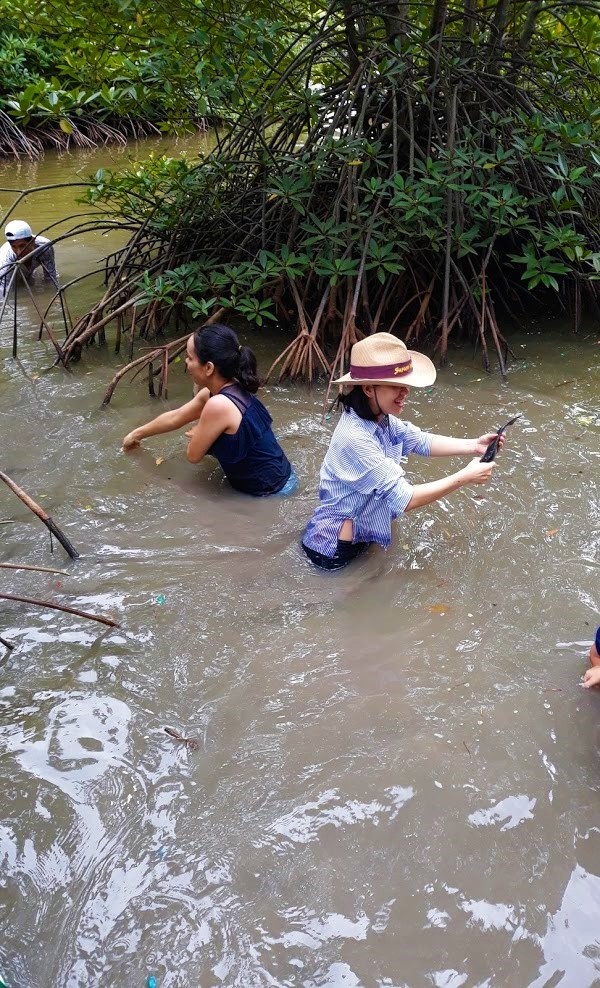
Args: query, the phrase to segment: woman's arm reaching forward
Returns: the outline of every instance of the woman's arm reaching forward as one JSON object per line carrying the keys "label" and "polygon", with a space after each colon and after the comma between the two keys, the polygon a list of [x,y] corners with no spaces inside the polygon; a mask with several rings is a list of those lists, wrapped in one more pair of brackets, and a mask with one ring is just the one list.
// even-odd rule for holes
{"label": "woman's arm reaching forward", "polygon": [[149,437],[177,430],[195,421],[199,418],[210,395],[208,389],[204,388],[190,401],[180,407],[164,413],[147,423],[133,430],[123,438],[122,449],[128,451],[138,448],[142,440]]}

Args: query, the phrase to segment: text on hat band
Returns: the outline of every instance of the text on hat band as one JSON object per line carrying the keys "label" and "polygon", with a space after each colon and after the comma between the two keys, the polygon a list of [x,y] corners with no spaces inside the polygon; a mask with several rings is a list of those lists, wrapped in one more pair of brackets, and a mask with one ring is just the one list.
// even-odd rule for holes
{"label": "text on hat band", "polygon": [[392,364],[367,367],[363,367],[351,364],[350,369],[350,374],[351,378],[377,380],[384,378],[402,377],[412,371],[412,361],[410,357],[407,361]]}

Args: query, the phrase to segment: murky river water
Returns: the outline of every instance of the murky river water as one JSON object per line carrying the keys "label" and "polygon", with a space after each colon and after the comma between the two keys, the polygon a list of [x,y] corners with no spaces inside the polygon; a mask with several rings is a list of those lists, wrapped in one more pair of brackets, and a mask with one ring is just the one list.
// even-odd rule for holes
{"label": "murky river water", "polygon": [[[301,554],[298,538],[315,500],[318,469],[336,419],[321,421],[322,389],[270,386],[265,398],[301,481],[297,495],[256,501],[228,491],[216,466],[186,464],[181,436],[156,437],[132,457],[118,451],[123,434],[157,410],[140,381],[101,411],[100,397],[120,358],[90,350],[72,375],[53,369],[51,345],[37,342],[35,313],[22,306],[19,363],[10,359],[11,319],[0,325],[1,467],[46,507],[82,553],[72,564],[58,546],[52,558],[46,531],[6,488],[0,489],[1,559],[62,567],[67,576],[0,570],[0,588],[116,616],[123,627],[113,630],[60,613],[0,601],[0,634],[17,643],[12,654],[0,653],[1,816],[0,821],[0,974],[11,988],[143,987],[151,974],[159,987],[446,988],[494,986],[584,988],[600,984],[600,825],[598,811],[600,697],[580,688],[587,650],[600,613],[599,504],[598,327],[589,322],[578,338],[539,323],[512,338],[519,357],[506,382],[483,373],[470,351],[457,352],[432,391],[412,396],[408,417],[430,430],[475,435],[522,411],[489,488],[468,489],[403,519],[388,553],[375,549],[340,574],[319,574]],[[110,156],[105,153],[4,172],[3,184],[35,184],[91,170]],[[93,239],[58,250],[63,281],[108,249],[104,239]],[[415,481],[439,477],[446,464],[414,458],[407,469]],[[284,343],[249,334],[264,367]],[[170,379],[172,404],[190,393],[180,364]],[[166,725],[200,741],[192,752],[165,735]],[[45,223],[68,206],[41,197]]]}

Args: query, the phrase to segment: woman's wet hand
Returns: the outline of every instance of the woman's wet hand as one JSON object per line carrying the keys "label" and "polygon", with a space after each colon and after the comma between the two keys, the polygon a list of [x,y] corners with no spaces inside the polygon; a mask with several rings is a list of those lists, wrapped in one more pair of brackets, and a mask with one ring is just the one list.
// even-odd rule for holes
{"label": "woman's wet hand", "polygon": [[485,484],[490,480],[495,464],[494,462],[482,463],[479,458],[474,458],[460,473],[463,478],[463,482],[468,485],[475,484]]}
{"label": "woman's wet hand", "polygon": [[122,442],[122,449],[127,452],[135,449],[139,448],[140,444],[140,439],[136,435],[135,430],[125,436]]}
{"label": "woman's wet hand", "polygon": [[583,678],[583,685],[587,688],[600,686],[600,667],[595,665],[592,669],[587,670]]}
{"label": "woman's wet hand", "polygon": [[[497,438],[497,432],[492,432],[481,436],[474,441],[474,454],[480,456],[484,454],[487,448],[492,441]],[[506,438],[504,434],[500,436],[498,447],[500,451],[503,448],[506,442]]]}

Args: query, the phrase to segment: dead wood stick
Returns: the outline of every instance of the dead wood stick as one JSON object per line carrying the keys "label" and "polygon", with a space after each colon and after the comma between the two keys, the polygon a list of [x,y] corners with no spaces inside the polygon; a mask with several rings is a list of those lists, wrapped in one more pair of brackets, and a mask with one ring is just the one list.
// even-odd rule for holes
{"label": "dead wood stick", "polygon": [[187,336],[172,341],[164,347],[151,348],[150,352],[146,353],[132,361],[118,371],[113,378],[108,387],[104,396],[102,404],[107,405],[110,401],[117,385],[123,376],[124,376],[135,367],[139,367],[140,371],[144,369],[145,365],[158,357],[160,357],[163,349],[169,349],[174,347],[181,346],[181,352],[185,347],[190,334],[185,335]]}
{"label": "dead wood stick", "polygon": [[4,646],[8,651],[12,651],[15,647],[15,643],[9,641],[1,636],[0,637],[0,644]]}
{"label": "dead wood stick", "polygon": [[2,562],[0,564],[0,568],[43,572],[61,575],[69,575],[67,571],[47,567],[24,564],[17,564]]}
{"label": "dead wood stick", "polygon": [[58,610],[102,623],[110,627],[120,627],[119,623],[108,617],[96,615],[63,605],[28,597],[2,593],[0,593],[0,599],[10,600]]}
{"label": "dead wood stick", "polygon": [[61,347],[54,335],[48,323],[45,319],[32,292],[28,282],[25,276],[19,269],[18,273],[21,277],[22,282],[25,286],[32,302],[41,321],[42,328],[45,328],[48,335],[57,353],[58,358],[65,368],[66,368],[65,356]]}
{"label": "dead wood stick", "polygon": [[50,516],[4,472],[0,471],[0,478],[16,495],[45,525],[49,530],[57,539],[71,558],[74,559],[79,558],[79,554],[65,535],[58,527]]}
{"label": "dead wood stick", "polygon": [[0,309],[0,324],[2,321],[3,315],[9,299],[10,291],[15,281],[16,275],[16,268],[12,272],[8,285],[5,289],[4,299],[2,305]]}

